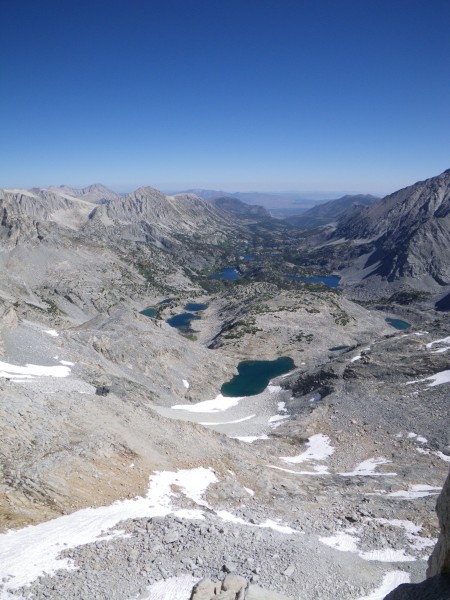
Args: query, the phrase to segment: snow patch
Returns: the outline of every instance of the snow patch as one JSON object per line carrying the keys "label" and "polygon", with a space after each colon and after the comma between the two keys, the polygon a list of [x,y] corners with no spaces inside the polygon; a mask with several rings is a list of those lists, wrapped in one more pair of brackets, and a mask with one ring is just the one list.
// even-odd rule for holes
{"label": "snow patch", "polygon": [[44,330],[44,332],[52,337],[58,337],[59,335],[57,331],[52,329],[50,330]]}
{"label": "snow patch", "polygon": [[445,344],[449,343],[450,345],[450,336],[447,337],[432,341],[432,342],[426,344],[426,348],[429,349],[431,349],[434,344]]}
{"label": "snow patch", "polygon": [[144,595],[140,594],[128,599],[131,600],[137,600],[138,598],[141,600],[189,600],[194,586],[200,579],[189,575],[183,575],[178,577],[173,577],[163,580],[157,582],[148,587]]}
{"label": "snow patch", "polygon": [[410,575],[403,571],[396,570],[385,574],[382,581],[381,585],[377,588],[373,590],[371,594],[367,596],[361,597],[357,600],[383,600],[385,596],[401,584],[410,582]]}
{"label": "snow patch", "polygon": [[251,419],[257,416],[254,414],[249,416],[231,421],[223,422],[202,422],[199,424],[204,425],[220,425],[235,424],[243,422]]}
{"label": "snow patch", "polygon": [[445,370],[423,379],[415,380],[408,382],[404,385],[409,385],[417,383],[422,383],[428,381],[432,382],[426,387],[435,387],[435,386],[450,382],[450,370]]}
{"label": "snow patch", "polygon": [[19,366],[0,361],[0,377],[7,378],[13,380],[35,379],[37,377],[55,377],[60,378],[67,377],[70,373],[70,369],[67,365],[46,366],[27,364],[24,366]]}
{"label": "snow patch", "polygon": [[267,389],[271,394],[273,393],[277,393],[281,391],[282,391],[282,387],[277,385],[268,385]]}
{"label": "snow patch", "polygon": [[[95,542],[100,534],[104,534],[125,519],[164,516],[172,512],[171,498],[178,496],[172,489],[174,485],[178,486],[185,496],[201,506],[208,507],[202,496],[210,484],[216,482],[217,478],[211,469],[201,467],[177,472],[159,471],[150,478],[147,496],[116,502],[110,506],[84,509],[37,525],[17,530],[12,530],[0,535],[0,579],[7,587],[15,589],[28,584],[44,573],[52,575],[59,569],[74,569],[68,559],[58,559],[61,550]],[[203,518],[203,513],[198,510],[181,510],[174,513],[184,518]],[[111,532],[114,537],[122,534],[119,532]]]}
{"label": "snow patch", "polygon": [[189,389],[190,385],[188,381],[184,379],[182,379],[182,382],[185,388],[188,389]]}
{"label": "snow patch", "polygon": [[288,463],[297,464],[304,462],[317,461],[324,461],[334,453],[334,447],[331,446],[329,437],[322,434],[317,434],[312,436],[306,444],[307,450],[299,455],[292,457],[281,457],[281,460]]}
{"label": "snow patch", "polygon": [[259,436],[236,436],[232,438],[247,443],[253,443],[254,441],[261,440],[267,440],[270,438],[266,435],[263,435]]}
{"label": "snow patch", "polygon": [[221,412],[238,405],[239,401],[243,399],[243,397],[224,397],[221,393],[214,399],[200,402],[195,404],[177,405],[173,405],[171,408],[175,410],[184,410],[190,412],[210,413]]}
{"label": "snow patch", "polygon": [[266,465],[270,468],[297,475],[330,475],[327,465],[317,465],[313,467],[314,471],[298,471],[284,468],[273,465]]}
{"label": "snow patch", "polygon": [[271,417],[270,417],[268,421],[269,424],[274,428],[278,427],[281,423],[281,421],[285,420],[290,418],[290,415],[275,415]]}
{"label": "snow patch", "polygon": [[378,465],[387,464],[392,462],[382,457],[368,459],[357,465],[353,471],[344,473],[339,473],[339,475],[344,476],[393,476],[398,475],[395,473],[383,473],[375,472]]}
{"label": "snow patch", "polygon": [[387,493],[383,490],[379,490],[375,493],[370,493],[367,495],[376,495],[389,497],[391,498],[408,499],[412,500],[433,495],[437,495],[441,489],[440,487],[435,487],[427,485],[422,485],[418,484],[409,486],[408,490],[401,490],[394,492]]}
{"label": "snow patch", "polygon": [[234,515],[228,511],[223,510],[216,513],[218,517],[225,521],[252,527],[267,528],[287,534],[298,534],[301,533],[295,530],[290,527],[269,519],[259,524],[252,523]]}

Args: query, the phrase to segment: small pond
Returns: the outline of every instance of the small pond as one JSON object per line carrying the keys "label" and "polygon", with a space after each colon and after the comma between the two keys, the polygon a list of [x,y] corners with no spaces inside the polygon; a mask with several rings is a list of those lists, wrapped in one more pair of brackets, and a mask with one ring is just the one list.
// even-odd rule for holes
{"label": "small pond", "polygon": [[312,276],[308,277],[304,276],[296,276],[292,275],[286,277],[292,281],[301,281],[313,284],[318,283],[322,283],[327,286],[333,288],[338,288],[340,283],[341,278],[335,275],[323,276]]}
{"label": "small pond", "polygon": [[237,368],[238,374],[229,381],[222,385],[221,392],[224,396],[238,397],[255,395],[261,393],[267,386],[272,378],[286,373],[295,368],[294,361],[289,357],[285,356],[272,361],[259,361],[253,360],[240,362]]}
{"label": "small pond", "polygon": [[245,261],[249,261],[256,260],[256,256],[255,256],[252,254],[248,254],[243,257],[244,262]]}
{"label": "small pond", "polygon": [[153,307],[149,307],[145,309],[141,311],[140,310],[140,314],[144,315],[151,318],[155,318],[157,314],[157,309]]}
{"label": "small pond", "polygon": [[229,268],[225,268],[222,272],[214,274],[208,276],[209,279],[234,280],[240,279],[240,276],[235,267],[231,267]]}
{"label": "small pond", "polygon": [[189,313],[182,313],[177,315],[176,315],[167,319],[166,322],[171,326],[178,329],[183,332],[186,332],[190,330],[191,320],[199,320],[201,317],[195,314]]}
{"label": "small pond", "polygon": [[202,311],[206,310],[206,309],[208,305],[204,303],[187,303],[184,307],[186,311],[197,312]]}
{"label": "small pond", "polygon": [[386,318],[385,320],[389,325],[398,330],[403,330],[407,329],[411,327],[411,324],[405,321],[399,319],[391,318]]}
{"label": "small pond", "polygon": [[329,348],[328,350],[332,352],[340,351],[349,349],[352,346],[344,345],[340,345],[342,346],[337,346]]}

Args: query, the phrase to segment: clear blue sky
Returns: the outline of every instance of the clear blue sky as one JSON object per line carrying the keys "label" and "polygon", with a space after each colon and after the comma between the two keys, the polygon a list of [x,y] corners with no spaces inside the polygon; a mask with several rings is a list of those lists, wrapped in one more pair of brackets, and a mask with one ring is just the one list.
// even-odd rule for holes
{"label": "clear blue sky", "polygon": [[80,186],[99,181],[122,192],[144,184],[166,189],[205,187],[235,190],[353,191],[387,193],[450,168],[450,0],[12,0],[3,2],[1,10],[0,97],[0,187],[44,186],[63,183]]}

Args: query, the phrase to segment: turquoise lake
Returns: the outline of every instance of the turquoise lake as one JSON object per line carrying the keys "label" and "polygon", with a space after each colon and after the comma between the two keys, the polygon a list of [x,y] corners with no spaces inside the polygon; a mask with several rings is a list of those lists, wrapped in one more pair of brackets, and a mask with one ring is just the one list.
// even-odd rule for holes
{"label": "turquoise lake", "polygon": [[170,318],[166,320],[169,325],[182,331],[189,331],[192,320],[198,320],[202,317],[191,313],[181,313]]}
{"label": "turquoise lake", "polygon": [[237,368],[238,374],[229,381],[222,385],[221,392],[224,396],[238,397],[255,395],[261,393],[267,386],[272,378],[286,373],[295,368],[294,361],[289,357],[281,357],[272,361],[259,361],[253,360],[240,362]]}
{"label": "turquoise lake", "polygon": [[184,306],[185,310],[193,312],[196,312],[206,310],[206,309],[208,305],[204,303],[189,303]]}
{"label": "turquoise lake", "polygon": [[148,307],[139,313],[151,318],[152,318],[156,317],[157,313],[157,309],[153,307]]}
{"label": "turquoise lake", "polygon": [[411,327],[411,324],[405,321],[399,319],[391,318],[386,318],[385,320],[389,325],[398,330],[403,330],[407,329]]}

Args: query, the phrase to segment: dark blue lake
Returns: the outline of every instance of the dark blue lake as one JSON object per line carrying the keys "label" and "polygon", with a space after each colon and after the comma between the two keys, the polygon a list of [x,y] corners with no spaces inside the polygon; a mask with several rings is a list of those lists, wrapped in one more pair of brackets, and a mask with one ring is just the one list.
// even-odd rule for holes
{"label": "dark blue lake", "polygon": [[292,275],[287,277],[288,279],[294,281],[301,281],[313,284],[318,283],[322,283],[327,286],[333,288],[338,288],[340,283],[341,277],[333,275],[325,276],[312,276],[308,277],[304,276],[296,276]]}
{"label": "dark blue lake", "polygon": [[236,280],[240,278],[240,276],[236,269],[233,267],[229,268],[226,268],[220,273],[213,274],[208,277],[210,279],[234,280]]}
{"label": "dark blue lake", "polygon": [[181,313],[170,318],[166,320],[169,325],[182,331],[187,331],[190,329],[191,321],[194,320],[198,320],[202,317],[191,313]]}
{"label": "dark blue lake", "polygon": [[157,309],[153,307],[148,307],[139,313],[151,318],[152,318],[156,317],[157,313]]}
{"label": "dark blue lake", "polygon": [[202,311],[206,309],[208,305],[203,303],[189,303],[184,306],[185,310],[195,312]]}
{"label": "dark blue lake", "polygon": [[410,328],[411,326],[412,325],[407,322],[399,319],[391,318],[386,318],[385,320],[389,325],[398,330],[404,330]]}
{"label": "dark blue lake", "polygon": [[260,393],[265,389],[272,378],[286,373],[295,368],[294,361],[289,357],[281,357],[272,361],[241,361],[237,367],[238,375],[234,376],[230,381],[223,384],[221,388],[221,393],[225,396],[239,397],[244,396],[252,396]]}

